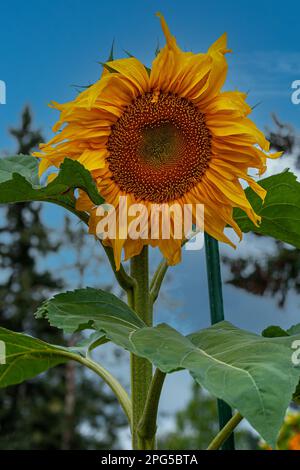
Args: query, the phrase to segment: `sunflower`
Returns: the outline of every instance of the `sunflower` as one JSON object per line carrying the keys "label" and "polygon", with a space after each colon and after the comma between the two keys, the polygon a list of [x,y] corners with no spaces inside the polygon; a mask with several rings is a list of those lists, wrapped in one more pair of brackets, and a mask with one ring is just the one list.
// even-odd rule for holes
{"label": "sunflower", "polygon": [[[120,196],[126,196],[129,204],[142,203],[148,208],[155,204],[179,204],[181,208],[186,204],[205,204],[205,231],[217,239],[234,246],[224,232],[225,226],[230,225],[241,239],[242,234],[232,215],[234,206],[241,208],[256,225],[260,221],[246,197],[240,180],[246,182],[263,200],[266,191],[248,175],[248,168],[257,168],[260,175],[265,171],[267,157],[276,158],[279,154],[268,155],[269,144],[264,135],[248,117],[251,107],[245,102],[246,94],[236,91],[221,91],[226,78],[227,66],[225,55],[228,51],[226,43],[226,34],[222,36],[204,53],[183,52],[178,46],[163,17],[158,13],[167,44],[157,53],[150,70],[134,57],[108,61],[104,66],[101,78],[70,102],[63,104],[53,102],[52,106],[60,111],[60,120],[54,127],[54,133],[63,128],[47,143],[40,146],[42,152],[34,154],[41,158],[40,175],[52,166],[59,167],[66,157],[77,160],[90,171],[100,193],[107,203],[114,205],[118,217]],[[180,262],[182,240],[171,235],[170,239],[133,239],[129,237],[104,240],[113,248],[117,267],[119,267],[123,248],[126,260],[140,253],[144,245],[158,246],[170,265]],[[77,208],[90,214],[89,231],[95,235],[98,220],[96,209],[85,193],[80,192],[77,202]]]}

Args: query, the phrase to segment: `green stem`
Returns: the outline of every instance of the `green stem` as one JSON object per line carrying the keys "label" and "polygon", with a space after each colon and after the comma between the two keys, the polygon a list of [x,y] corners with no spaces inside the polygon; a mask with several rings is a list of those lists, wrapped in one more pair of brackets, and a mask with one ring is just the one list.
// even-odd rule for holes
{"label": "green stem", "polygon": [[[138,432],[139,423],[142,417],[146,401],[152,378],[152,365],[147,359],[141,358],[131,353],[131,379],[132,417],[132,443],[133,449],[146,449],[147,444],[144,439],[140,436]],[[149,287],[148,247],[145,246],[140,254],[131,259],[131,276],[136,282],[133,294],[128,296],[128,302],[139,316],[148,326],[152,326],[152,309],[150,308]]]}
{"label": "green stem", "polygon": [[228,439],[232,434],[237,425],[240,423],[243,418],[243,417],[238,411],[226,424],[208,446],[207,450],[218,450],[227,439],[228,442]]}
{"label": "green stem", "polygon": [[[220,262],[218,242],[212,237],[205,232],[205,238],[206,258],[207,266],[208,284],[210,305],[211,319],[211,323],[214,324],[224,320],[224,313],[223,302],[222,287]],[[221,400],[218,400],[219,425],[221,430],[231,418],[232,414],[231,407]],[[234,450],[234,436],[232,433],[223,446],[223,450]]]}
{"label": "green stem", "polygon": [[126,391],[114,376],[102,366],[89,358],[85,358],[77,354],[66,351],[62,349],[58,355],[67,357],[68,359],[73,360],[85,366],[94,372],[105,381],[108,386],[109,386],[116,396],[128,419],[130,425],[132,428],[132,406],[131,401]]}
{"label": "green stem", "polygon": [[139,423],[138,430],[138,434],[144,441],[146,445],[146,449],[152,449],[155,444],[155,436],[157,428],[157,418],[159,402],[161,394],[162,389],[166,375],[165,373],[158,369],[156,369],[155,373],[152,380],[148,394],[142,417]]}
{"label": "green stem", "polygon": [[150,289],[150,300],[152,305],[152,307],[157,298],[162,284],[168,269],[168,265],[166,261],[167,260],[162,260],[159,265],[155,273],[151,282]]}
{"label": "green stem", "polygon": [[[111,247],[105,246],[101,240],[99,240],[102,246],[105,251],[116,279],[122,289],[124,289],[130,296],[130,292],[134,289],[135,285],[135,280],[129,275],[127,273],[122,264],[121,263],[119,271],[116,269],[116,265],[115,263],[113,250]],[[80,212],[68,205],[54,201],[58,205],[60,205],[74,214],[78,216],[80,220],[88,226],[89,224],[89,219],[88,215],[84,212]],[[49,200],[48,202],[54,202]]]}
{"label": "green stem", "polygon": [[102,245],[105,251],[113,271],[116,279],[118,282],[121,288],[123,288],[128,294],[132,293],[133,289],[135,288],[136,282],[125,270],[122,264],[120,265],[120,269],[117,271],[115,263],[113,251],[111,247],[107,247],[101,242]]}
{"label": "green stem", "polygon": [[[150,288],[150,301],[152,308],[155,301],[156,301],[160,291],[163,282],[169,267],[168,262],[164,259],[163,259],[158,266],[157,270],[155,272],[151,281]],[[182,242],[182,248],[188,241],[187,239]]]}

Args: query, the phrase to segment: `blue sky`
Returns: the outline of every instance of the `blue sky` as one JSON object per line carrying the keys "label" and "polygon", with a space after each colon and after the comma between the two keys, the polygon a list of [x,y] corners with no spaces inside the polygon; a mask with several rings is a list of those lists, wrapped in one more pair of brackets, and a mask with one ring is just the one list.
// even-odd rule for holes
{"label": "blue sky", "polygon": [[56,112],[48,108],[47,104],[53,99],[60,101],[72,99],[76,93],[71,84],[85,85],[98,79],[100,67],[96,62],[106,60],[114,37],[117,55],[124,55],[123,49],[129,50],[146,63],[150,63],[158,41],[162,44],[163,39],[158,20],[155,16],[156,11],[162,11],[182,48],[197,51],[204,50],[226,30],[228,34],[228,45],[234,52],[227,56],[230,64],[227,88],[238,88],[250,92],[249,101],[252,105],[261,102],[253,115],[262,126],[270,122],[270,111],[275,111],[284,119],[291,120],[297,127],[300,111],[300,107],[290,104],[291,82],[300,78],[300,56],[298,30],[297,1],[275,2],[255,0],[249,3],[231,0],[226,1],[202,2],[195,0],[167,0],[163,1],[129,0],[106,2],[99,0],[31,0],[27,2],[13,0],[1,2],[0,55],[0,79],[7,83],[7,106],[0,106],[0,138],[1,146],[13,151],[12,143],[7,136],[7,126],[14,122],[26,102],[31,104],[38,122],[48,137],[51,132],[51,126],[57,118]]}
{"label": "blue sky", "polygon": [[[0,135],[1,149],[9,153],[14,151],[14,143],[7,133],[8,127],[17,123],[23,106],[27,103],[33,108],[36,125],[42,128],[46,138],[51,137],[51,128],[57,118],[57,113],[46,105],[53,99],[62,102],[73,98],[76,92],[71,84],[84,85],[97,80],[101,68],[97,62],[107,59],[113,39],[115,39],[117,56],[124,55],[123,49],[129,50],[147,64],[151,63],[157,43],[163,44],[164,39],[155,12],[162,11],[182,48],[195,51],[206,50],[225,30],[228,34],[228,44],[234,53],[228,54],[229,70],[226,88],[238,88],[249,92],[249,102],[253,105],[260,102],[253,112],[253,118],[262,127],[271,124],[270,112],[276,112],[281,119],[299,127],[300,107],[291,103],[291,82],[300,78],[300,48],[298,40],[297,2],[273,2],[262,0],[254,0],[246,9],[245,2],[231,1],[198,2],[193,0],[161,1],[140,1],[132,0],[108,2],[92,0],[31,0],[25,3],[18,0],[12,0],[1,4],[0,52],[0,79],[5,81],[7,86],[7,105],[0,105]],[[187,312],[201,309],[192,292],[201,285],[203,303],[207,302],[205,287],[198,279],[205,281],[202,255],[197,256],[193,252],[184,255],[184,264],[174,269],[174,282],[178,283],[175,290]],[[225,300],[230,304],[233,297],[235,306],[239,297],[244,304],[245,295],[225,286]],[[57,208],[46,209],[45,216],[50,224],[61,212]],[[194,323],[195,314],[186,313],[185,327]],[[252,300],[247,306],[258,301],[262,304],[267,301],[249,296]],[[245,244],[238,247],[238,253],[243,253]],[[242,322],[248,325],[250,317],[246,316]],[[180,288],[183,282],[189,294]],[[264,307],[264,319],[268,309]]]}
{"label": "blue sky", "polygon": [[[46,138],[51,136],[51,128],[59,115],[46,105],[52,100],[63,102],[71,99],[77,94],[71,84],[84,85],[94,82],[99,76],[101,69],[97,62],[107,59],[113,39],[115,39],[117,56],[123,56],[125,48],[145,63],[150,65],[157,43],[163,44],[163,37],[155,12],[160,11],[164,14],[172,31],[183,49],[204,52],[225,30],[228,34],[228,45],[234,52],[228,55],[229,69],[226,89],[238,88],[243,91],[249,91],[249,104],[258,104],[253,113],[253,119],[263,128],[271,123],[271,113],[276,112],[280,119],[299,129],[300,107],[291,103],[291,83],[300,78],[299,1],[282,2],[262,0],[247,2],[229,0],[225,1],[202,2],[198,0],[148,1],[127,0],[108,2],[93,0],[7,0],[0,5],[1,22],[0,33],[0,79],[7,83],[7,105],[0,105],[0,149],[9,153],[14,152],[14,143],[6,130],[17,123],[24,104],[30,104],[34,113],[36,126],[41,127]],[[166,295],[176,300],[178,306],[170,308],[167,303],[161,302],[161,312],[158,316],[159,321],[166,321],[186,332],[209,325],[206,277],[203,252],[189,252],[184,255],[183,263],[171,270],[172,283],[167,284]],[[272,322],[286,326],[299,321],[299,300],[293,295],[284,310],[279,310],[274,299],[253,297],[226,285],[224,291],[226,317],[238,326],[258,331]],[[44,212],[45,219],[50,225],[62,219],[62,210],[48,207]],[[246,241],[237,248],[240,255],[247,253],[254,247],[252,237],[246,237]],[[228,253],[228,248],[221,247],[222,251]],[[52,259],[53,265],[59,261]]]}

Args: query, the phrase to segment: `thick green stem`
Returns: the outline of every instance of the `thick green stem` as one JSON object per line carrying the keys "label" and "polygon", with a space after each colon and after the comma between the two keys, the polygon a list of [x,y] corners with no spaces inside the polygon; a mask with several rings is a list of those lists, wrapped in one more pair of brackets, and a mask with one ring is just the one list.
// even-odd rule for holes
{"label": "thick green stem", "polygon": [[146,449],[153,449],[153,445],[155,445],[155,438],[157,427],[157,418],[159,402],[161,394],[162,389],[166,375],[165,373],[158,369],[156,369],[155,373],[152,380],[148,394],[142,417],[139,423],[138,432],[139,436],[143,439],[146,444]]}
{"label": "thick green stem", "polygon": [[232,434],[237,425],[240,423],[243,418],[243,417],[238,411],[226,424],[208,446],[207,450],[218,450],[228,439]]}
{"label": "thick green stem", "polygon": [[[220,261],[218,243],[215,239],[206,233],[205,234],[205,241],[206,255],[207,269],[208,283],[211,318],[211,323],[214,324],[224,320],[224,313],[221,276]],[[221,400],[218,400],[219,425],[221,430],[231,418],[232,414],[231,408],[227,404]],[[231,433],[229,439],[223,444],[223,450],[234,450],[234,435]]]}
{"label": "thick green stem", "polygon": [[[149,449],[149,444],[138,434],[139,424],[142,417],[144,410],[148,393],[152,378],[152,365],[148,360],[136,356],[132,353],[131,358],[131,386],[132,408],[132,443],[133,449]],[[136,282],[132,295],[129,294],[128,301],[133,308],[140,317],[148,326],[152,326],[152,310],[150,307],[149,284],[148,248],[148,246],[145,246],[140,255],[136,256],[131,259],[131,276]],[[153,441],[150,447],[153,448]]]}

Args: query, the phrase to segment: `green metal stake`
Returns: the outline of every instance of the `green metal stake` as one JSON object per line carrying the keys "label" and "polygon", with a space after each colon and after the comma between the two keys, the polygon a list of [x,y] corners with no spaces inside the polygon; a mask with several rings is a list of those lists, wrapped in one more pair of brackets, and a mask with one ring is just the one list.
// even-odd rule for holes
{"label": "green metal stake", "polygon": [[[224,320],[224,312],[223,303],[222,286],[220,264],[218,241],[206,233],[205,234],[205,240],[206,258],[209,294],[210,305],[211,323],[214,324]],[[222,429],[232,417],[232,410],[228,404],[221,400],[217,400],[218,405],[219,425],[220,429]],[[224,450],[235,450],[234,437],[233,432],[221,448]]]}

